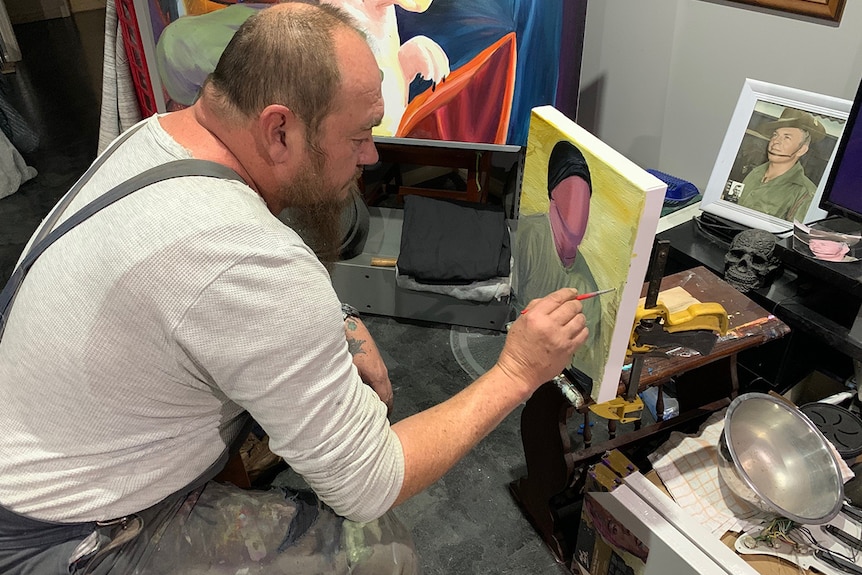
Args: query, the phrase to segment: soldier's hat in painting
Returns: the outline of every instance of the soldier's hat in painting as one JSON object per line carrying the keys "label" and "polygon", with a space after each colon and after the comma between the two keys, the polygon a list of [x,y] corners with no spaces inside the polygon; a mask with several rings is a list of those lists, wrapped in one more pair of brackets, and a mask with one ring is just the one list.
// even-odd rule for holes
{"label": "soldier's hat in painting", "polygon": [[591,196],[592,193],[591,178],[588,164],[581,151],[575,145],[567,141],[563,140],[556,143],[550,155],[548,163],[548,194],[550,198],[555,187],[566,178],[572,176],[577,176],[583,179],[587,184]]}

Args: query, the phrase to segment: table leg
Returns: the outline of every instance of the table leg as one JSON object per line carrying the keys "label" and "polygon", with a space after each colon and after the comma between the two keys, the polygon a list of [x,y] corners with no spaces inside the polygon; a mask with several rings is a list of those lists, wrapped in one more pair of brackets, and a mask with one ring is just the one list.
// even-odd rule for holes
{"label": "table leg", "polygon": [[583,412],[584,425],[583,430],[583,436],[585,448],[591,446],[592,442],[592,434],[590,416],[590,409],[584,409]]}

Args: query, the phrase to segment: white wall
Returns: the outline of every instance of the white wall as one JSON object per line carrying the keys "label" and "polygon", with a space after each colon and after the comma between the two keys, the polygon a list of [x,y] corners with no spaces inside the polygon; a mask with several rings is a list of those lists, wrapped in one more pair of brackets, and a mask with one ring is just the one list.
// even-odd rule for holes
{"label": "white wall", "polygon": [[721,0],[589,0],[587,17],[578,122],[643,168],[654,168],[693,182],[701,191],[705,188],[744,81],[746,77],[852,100],[862,77],[862,0],[847,0],[840,26],[828,21],[802,17]]}

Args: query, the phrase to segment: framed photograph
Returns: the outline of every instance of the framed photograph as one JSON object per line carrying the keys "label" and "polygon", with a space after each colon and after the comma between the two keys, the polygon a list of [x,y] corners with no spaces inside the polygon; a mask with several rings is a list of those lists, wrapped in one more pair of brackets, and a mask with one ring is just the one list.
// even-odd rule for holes
{"label": "framed photograph", "polygon": [[840,22],[846,0],[732,0],[740,3],[774,9],[802,15],[825,19],[836,22]]}
{"label": "framed photograph", "polygon": [[786,233],[792,231],[794,219],[806,224],[826,216],[818,206],[851,106],[851,101],[750,79],[746,79],[702,200],[701,207],[703,211],[749,227],[762,229],[775,233]]}

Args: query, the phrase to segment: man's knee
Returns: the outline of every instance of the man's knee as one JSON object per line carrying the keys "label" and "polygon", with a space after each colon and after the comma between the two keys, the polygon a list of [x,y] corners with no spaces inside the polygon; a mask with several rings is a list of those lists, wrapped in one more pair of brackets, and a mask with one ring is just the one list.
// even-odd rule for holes
{"label": "man's knee", "polygon": [[412,575],[421,573],[419,561],[410,532],[391,511],[373,522],[361,524],[348,521],[344,522],[342,540],[352,574],[357,575],[402,575]]}

